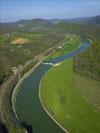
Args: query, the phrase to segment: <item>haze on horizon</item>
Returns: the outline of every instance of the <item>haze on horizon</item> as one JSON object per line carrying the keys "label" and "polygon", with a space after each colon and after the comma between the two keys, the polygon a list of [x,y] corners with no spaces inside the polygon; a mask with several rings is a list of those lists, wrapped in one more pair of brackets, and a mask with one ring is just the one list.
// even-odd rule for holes
{"label": "haze on horizon", "polygon": [[9,22],[16,21],[24,19],[42,18],[47,19],[51,19],[58,18],[62,19],[66,18],[84,17],[89,17],[93,16],[100,15],[100,0],[0,0],[0,21],[3,22]]}

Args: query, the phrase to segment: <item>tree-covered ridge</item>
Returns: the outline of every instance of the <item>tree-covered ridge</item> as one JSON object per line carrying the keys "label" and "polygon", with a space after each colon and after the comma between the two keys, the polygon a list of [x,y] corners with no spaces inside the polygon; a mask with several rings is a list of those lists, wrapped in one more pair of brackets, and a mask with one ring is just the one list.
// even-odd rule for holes
{"label": "tree-covered ridge", "polygon": [[93,45],[85,52],[77,56],[76,57],[74,63],[75,61],[74,69],[75,67],[75,72],[79,73],[81,75],[86,76],[93,79],[100,80],[100,41],[93,43]]}

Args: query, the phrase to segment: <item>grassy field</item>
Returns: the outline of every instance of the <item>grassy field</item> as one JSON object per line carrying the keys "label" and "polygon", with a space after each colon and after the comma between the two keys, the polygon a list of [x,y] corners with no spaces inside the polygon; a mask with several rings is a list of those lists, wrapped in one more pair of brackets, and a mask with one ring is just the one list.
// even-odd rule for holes
{"label": "grassy field", "polygon": [[97,81],[92,79],[87,78],[83,76],[78,75],[80,74],[75,74],[75,77],[74,77],[76,85],[77,85],[77,88],[83,96],[84,97],[85,97],[88,102],[93,106],[95,111],[100,111],[100,82]]}
{"label": "grassy field", "polygon": [[[72,133],[99,133],[100,131],[100,125],[99,127],[100,119],[100,112],[95,111],[94,106],[86,100],[86,99],[80,91],[79,92],[76,84],[75,77],[73,69],[73,60],[71,59],[64,62],[58,66],[52,69],[46,74],[42,80],[41,85],[41,92],[42,101],[47,110],[52,114],[61,125],[67,129]],[[83,80],[85,86],[86,85],[87,85],[85,80]],[[91,87],[92,86],[88,86],[87,89],[90,89]],[[91,95],[93,98],[94,93],[92,93]]]}

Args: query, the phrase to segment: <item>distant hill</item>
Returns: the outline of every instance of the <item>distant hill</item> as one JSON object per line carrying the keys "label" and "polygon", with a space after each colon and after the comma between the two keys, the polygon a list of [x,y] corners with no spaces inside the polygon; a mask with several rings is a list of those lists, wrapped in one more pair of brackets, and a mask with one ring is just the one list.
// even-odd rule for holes
{"label": "distant hill", "polygon": [[30,20],[23,20],[11,23],[0,23],[0,27],[3,29],[8,29],[10,31],[15,30],[18,29],[16,30],[27,31],[33,31],[39,29],[49,29],[54,27],[54,24],[51,22],[47,20],[41,19],[34,19]]}
{"label": "distant hill", "polygon": [[53,27],[53,25],[50,21],[42,19],[34,19],[30,20],[26,20],[18,21],[16,24],[20,27],[25,27],[25,26],[30,28],[30,27],[34,29],[35,28],[49,28]]}
{"label": "distant hill", "polygon": [[52,19],[50,20],[40,19],[24,20],[19,21],[11,23],[0,23],[0,26],[1,30],[3,33],[8,30],[9,32],[16,31],[20,31],[18,32],[22,31],[27,32],[31,32],[37,30],[49,30],[47,29],[52,30],[58,30],[56,26],[58,23],[62,22],[67,23],[65,22],[69,23],[84,24],[100,25],[100,14],[99,16],[91,17],[82,18],[66,19]]}
{"label": "distant hill", "polygon": [[49,20],[54,24],[56,24],[62,21],[72,23],[85,24],[93,24],[100,25],[100,15],[92,17],[82,17],[70,19],[55,19]]}
{"label": "distant hill", "polygon": [[96,24],[100,24],[100,15],[98,16],[92,17],[88,19],[88,23]]}

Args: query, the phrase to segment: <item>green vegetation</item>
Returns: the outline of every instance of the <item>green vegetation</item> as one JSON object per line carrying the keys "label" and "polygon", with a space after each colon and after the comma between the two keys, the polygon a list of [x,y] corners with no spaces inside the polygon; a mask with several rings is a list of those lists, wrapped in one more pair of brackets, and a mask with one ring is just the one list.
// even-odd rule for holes
{"label": "green vegetation", "polygon": [[96,40],[99,39],[100,31],[100,26],[95,25],[91,25],[90,23],[90,25],[86,24],[80,24],[72,23],[60,22],[55,26],[64,32],[66,33],[70,33],[79,34],[84,37],[84,36],[89,37],[95,40],[96,37]]}
{"label": "green vegetation", "polygon": [[4,90],[1,90],[0,96],[1,100],[0,98],[1,105],[0,116],[0,122],[2,122],[6,125],[6,129],[7,128],[9,133],[25,133],[25,128],[24,130],[25,125],[21,124],[23,123],[17,119],[16,119],[14,111],[13,113],[12,104],[12,100],[11,102],[12,93],[16,84],[23,75],[33,67],[34,67],[34,65],[38,62],[35,62],[35,59],[34,61],[30,61],[25,65],[24,66],[20,71],[20,72],[15,74],[17,75],[11,79],[13,80],[9,80],[6,84],[6,86],[2,89]]}
{"label": "green vegetation", "polygon": [[[1,106],[1,108],[0,112],[1,110],[0,114],[1,112],[0,121],[2,120],[2,121],[6,126],[7,129],[9,133],[25,133],[25,129],[21,126],[20,122],[15,118],[15,115],[12,109],[11,99],[8,98],[11,97],[11,96],[13,89],[14,88],[16,83],[18,79],[18,75],[16,75],[16,77],[10,82],[9,83],[8,85],[7,83],[6,90],[4,90],[4,93],[0,93],[2,94],[0,96],[2,97],[2,101],[1,100],[0,102],[2,102]],[[4,89],[6,88],[2,88]],[[2,118],[4,119],[1,119]]]}
{"label": "green vegetation", "polygon": [[74,68],[75,72],[83,76],[85,76],[89,78],[94,79],[99,81],[100,79],[100,44],[99,46],[100,42],[100,41],[96,40],[98,41],[94,42],[92,46],[85,52],[77,56],[76,57],[74,63]]}
{"label": "green vegetation", "polygon": [[[49,31],[42,31],[28,32],[22,32],[14,31],[10,33],[9,32],[7,29],[6,33],[2,33],[2,31],[1,30],[0,41],[0,62],[1,66],[0,73],[0,84],[1,84],[9,78],[13,73],[12,69],[15,67],[18,68],[19,65],[23,65],[22,66],[28,61],[34,59],[39,55],[43,56],[42,55],[42,53],[46,51],[46,50],[50,48],[54,45],[64,40],[65,36],[64,34],[61,35],[60,33]],[[18,38],[25,38],[25,40],[28,39],[31,41],[29,42],[31,43],[27,44],[20,45]],[[19,42],[19,44],[13,44],[11,43],[16,41],[14,40],[18,40],[15,42]],[[21,40],[22,42],[24,41],[22,40]]]}
{"label": "green vegetation", "polygon": [[76,49],[80,46],[80,36],[71,34],[67,35],[67,42],[61,46],[59,46],[55,53],[54,53],[47,58],[49,59],[55,58],[66,54],[67,54]]}
{"label": "green vegetation", "polygon": [[75,72],[81,75],[86,76],[89,78],[94,79],[99,81],[100,79],[100,60],[99,62],[100,54],[100,44],[99,46],[100,42],[100,26],[93,25],[77,24],[71,23],[61,22],[57,24],[56,27],[62,30],[66,33],[68,32],[69,33],[79,34],[83,37],[88,37],[93,40],[92,44],[92,47],[91,47],[86,51],[85,52],[80,54],[81,55],[76,56],[74,63],[74,68]]}
{"label": "green vegetation", "polygon": [[[81,94],[78,90],[74,79],[73,62],[72,58],[71,60],[66,61],[56,67],[54,67],[46,74],[42,80],[41,85],[41,93],[42,101],[47,110],[49,111],[58,122],[72,133],[95,133],[99,133],[100,131],[100,125],[99,127],[100,119],[100,113],[95,111],[93,105],[87,102],[87,101]],[[85,80],[83,84],[85,85]],[[93,94],[90,95],[93,97]],[[88,89],[90,89],[89,87],[88,85]]]}
{"label": "green vegetation", "polygon": [[87,78],[83,76],[78,75],[80,74],[75,74],[75,76],[74,77],[77,88],[83,96],[84,97],[86,98],[87,102],[88,102],[93,106],[95,111],[100,111],[100,82],[97,81],[90,78]]}

